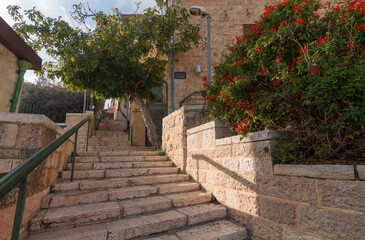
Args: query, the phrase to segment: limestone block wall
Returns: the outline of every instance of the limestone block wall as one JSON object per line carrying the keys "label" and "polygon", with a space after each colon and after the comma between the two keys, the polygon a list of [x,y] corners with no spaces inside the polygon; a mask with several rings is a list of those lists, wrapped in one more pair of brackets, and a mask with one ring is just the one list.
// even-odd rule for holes
{"label": "limestone block wall", "polygon": [[[19,67],[17,63],[18,59],[16,55],[15,55],[0,43],[0,112],[9,112],[11,105],[11,100],[13,99],[18,79],[18,71]],[[20,96],[19,99],[20,101]]]}
{"label": "limestone block wall", "polygon": [[197,105],[191,106],[187,105],[167,116],[163,120],[162,146],[165,150],[167,154],[184,173],[186,169],[186,156],[187,152],[186,131],[190,128],[196,126],[201,123],[202,119],[207,115],[207,107],[203,105]]}
{"label": "limestone block wall", "polygon": [[[324,239],[363,239],[365,235],[365,189],[364,166],[349,166],[333,165],[311,166],[273,165],[271,155],[276,139],[279,133],[275,131],[263,131],[250,134],[246,137],[234,136],[230,137],[229,132],[222,123],[214,121],[191,129],[186,131],[186,159],[176,158],[168,148],[166,150],[171,160],[179,166],[180,162],[186,162],[186,171],[208,191],[212,193],[217,200],[228,208],[229,216],[248,227],[252,239],[268,240],[273,239],[303,239],[307,240]],[[172,136],[177,129],[171,129],[169,133]],[[170,143],[165,137],[165,146]],[[173,113],[167,117],[172,117]]]}
{"label": "limestone block wall", "polygon": [[145,146],[146,140],[146,129],[142,114],[140,110],[138,105],[134,102],[133,101],[131,108],[131,124],[133,127],[132,132],[132,146]]}
{"label": "limestone block wall", "polygon": [[[53,122],[43,115],[20,114],[8,113],[0,113],[0,177],[15,168],[65,132]],[[28,176],[27,193],[25,208],[23,216],[23,231],[27,222],[40,208],[41,198],[49,192],[49,186],[57,179],[58,173],[63,167],[70,155],[73,149],[73,140],[68,140],[62,145]],[[15,211],[16,201],[18,193],[17,189],[13,189],[5,198],[0,201],[0,239],[9,239],[11,234]]]}

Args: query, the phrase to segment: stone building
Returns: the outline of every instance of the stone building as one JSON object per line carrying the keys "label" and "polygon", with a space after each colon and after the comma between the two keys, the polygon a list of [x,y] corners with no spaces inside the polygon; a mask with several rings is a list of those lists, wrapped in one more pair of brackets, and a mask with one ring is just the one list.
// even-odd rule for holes
{"label": "stone building", "polygon": [[26,44],[22,38],[0,17],[0,112],[17,112],[23,83],[23,78],[24,74],[27,69],[36,70],[40,70],[42,61],[40,57],[34,52],[30,46]]}
{"label": "stone building", "polygon": [[[244,30],[258,20],[264,9],[264,6],[273,1],[265,0],[234,0],[230,1],[214,0],[181,0],[182,4],[187,10],[192,6],[201,6],[205,8],[207,13],[209,13],[211,18],[210,30],[211,48],[211,66],[212,76],[214,75],[213,66],[217,64],[225,50],[225,46],[233,44],[236,40],[235,36],[241,36]],[[193,92],[203,90],[202,77],[207,75],[207,48],[204,46],[198,48],[194,48],[188,52],[175,54],[173,59],[174,71],[174,77],[173,84],[171,84],[171,67],[168,68],[167,78],[168,86],[168,113],[172,112],[180,107],[179,104],[184,98]],[[201,34],[207,37],[207,17],[191,16],[192,23],[201,25]],[[179,75],[184,76],[186,72],[186,79],[179,79]],[[172,87],[174,89],[173,106],[172,103]],[[198,64],[200,67],[200,72],[195,71]],[[167,0],[168,4],[171,5],[173,0]]]}

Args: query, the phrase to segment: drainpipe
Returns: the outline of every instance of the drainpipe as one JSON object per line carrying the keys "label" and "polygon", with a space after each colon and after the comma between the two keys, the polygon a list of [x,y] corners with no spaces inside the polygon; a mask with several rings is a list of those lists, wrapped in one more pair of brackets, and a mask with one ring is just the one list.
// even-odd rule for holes
{"label": "drainpipe", "polygon": [[[171,104],[172,112],[174,112],[174,50],[172,50],[171,55]],[[171,42],[174,43],[174,34],[171,39]],[[171,5],[174,5],[174,0],[171,0]]]}
{"label": "drainpipe", "polygon": [[10,112],[15,113],[18,103],[20,93],[22,84],[24,79],[23,78],[26,70],[33,66],[32,65],[32,64],[27,61],[23,60],[18,60],[19,70],[18,80],[16,88],[14,95],[14,97],[11,101],[11,105]]}

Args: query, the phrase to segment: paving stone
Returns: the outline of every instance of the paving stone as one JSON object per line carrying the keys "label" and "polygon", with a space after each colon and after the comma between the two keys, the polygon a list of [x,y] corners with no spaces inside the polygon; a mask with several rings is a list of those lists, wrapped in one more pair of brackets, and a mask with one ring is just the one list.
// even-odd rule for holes
{"label": "paving stone", "polygon": [[128,179],[124,178],[115,178],[113,179],[94,180],[86,180],[80,181],[80,189],[83,190],[91,189],[106,188],[110,188],[123,187],[128,186]]}
{"label": "paving stone", "polygon": [[166,168],[148,168],[147,171],[148,169],[147,173],[150,174],[169,174],[178,173],[179,171],[180,170],[176,167],[168,167]]}
{"label": "paving stone", "polygon": [[49,207],[52,208],[60,207],[65,206],[70,206],[80,204],[92,203],[97,202],[103,202],[108,201],[108,192],[106,191],[99,191],[95,190],[93,191],[80,191],[72,192],[60,193],[52,197],[50,203]]}
{"label": "paving stone", "polygon": [[[74,179],[81,179],[100,178],[104,177],[104,170],[88,170],[90,171],[84,170],[77,170],[79,171],[74,171]],[[62,179],[70,179],[71,177],[71,171],[63,171],[62,174]]]}
{"label": "paving stone", "polygon": [[219,204],[201,204],[197,205],[176,209],[180,212],[188,217],[188,225],[204,222],[218,219],[226,217],[226,208]]}
{"label": "paving stone", "polygon": [[171,208],[172,204],[171,205],[171,200],[161,196],[154,196],[156,197],[151,197],[136,199],[121,201],[119,205],[123,206],[124,212],[124,216],[127,216],[141,214],[159,210],[165,210]]}
{"label": "paving stone", "polygon": [[67,191],[80,189],[80,181],[75,181],[73,182],[64,182],[56,183],[51,186],[51,191],[54,192]]}
{"label": "paving stone", "polygon": [[158,189],[158,193],[162,194],[166,194],[182,192],[194,191],[199,190],[200,186],[200,184],[199,183],[191,182],[184,182],[180,183],[172,183],[153,185]]}
{"label": "paving stone", "polygon": [[129,181],[131,185],[137,185],[149,184],[168,183],[175,182],[188,181],[189,179],[189,175],[185,174],[174,174],[170,175],[148,176],[139,177],[129,178]]}
{"label": "paving stone", "polygon": [[117,162],[113,163],[94,163],[93,169],[109,169],[126,168],[131,168],[133,167],[133,163],[127,162]]}
{"label": "paving stone", "polygon": [[151,234],[162,232],[178,228],[186,225],[187,219],[184,215],[176,211],[168,211],[166,212],[142,216],[126,219],[117,220],[112,222],[108,222],[107,226],[109,233],[109,240],[118,240],[129,239],[141,236],[145,236]]}
{"label": "paving stone", "polygon": [[[75,163],[96,163],[101,161],[99,157],[88,157],[84,156],[86,157],[76,157],[75,159]],[[69,162],[72,162],[71,158],[70,160],[69,158]]]}
{"label": "paving stone", "polygon": [[108,202],[106,203],[98,203],[83,205],[79,205],[68,207],[57,208],[48,210],[43,219],[43,223],[48,227],[52,228],[70,226],[74,226],[78,224],[108,219],[117,218],[121,216],[119,204],[115,202]]}
{"label": "paving stone", "polygon": [[96,224],[83,227],[71,228],[54,231],[40,233],[32,234],[28,237],[27,236],[27,240],[107,240],[107,235],[108,233],[105,222],[100,224]]}
{"label": "paving stone", "polygon": [[156,187],[148,186],[136,186],[134,187],[129,187],[114,189],[110,189],[109,192],[109,199],[112,200],[122,200],[127,199],[140,197],[144,197],[157,193],[157,189]]}
{"label": "paving stone", "polygon": [[172,166],[172,162],[165,161],[161,161],[159,162],[137,162],[133,163],[133,167],[135,168],[139,168],[156,167],[170,167]]}
{"label": "paving stone", "polygon": [[180,207],[198,204],[210,202],[212,198],[212,196],[210,193],[206,193],[199,191],[194,192],[182,193],[167,195],[163,195],[169,199],[171,199],[173,202],[174,207]]}
{"label": "paving stone", "polygon": [[[76,170],[89,170],[93,169],[93,167],[94,163],[75,163],[74,168]],[[66,169],[68,170],[72,170],[72,163],[68,163]]]}
{"label": "paving stone", "polygon": [[220,221],[216,221],[212,223],[207,224],[191,228],[181,231],[179,231],[175,234],[182,240],[203,240],[201,239],[208,240],[244,240],[249,239],[246,228],[238,225],[232,222],[225,220]]}
{"label": "paving stone", "polygon": [[108,177],[126,177],[139,176],[148,175],[148,169],[146,168],[142,168],[140,169],[121,169],[109,170],[105,170],[105,176]]}

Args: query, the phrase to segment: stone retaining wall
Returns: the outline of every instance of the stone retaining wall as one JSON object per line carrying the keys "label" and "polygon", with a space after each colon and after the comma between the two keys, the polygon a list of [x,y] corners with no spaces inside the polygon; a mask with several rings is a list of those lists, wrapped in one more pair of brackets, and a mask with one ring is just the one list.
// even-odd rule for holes
{"label": "stone retaining wall", "polygon": [[187,148],[186,139],[186,131],[190,128],[198,125],[207,114],[207,107],[203,105],[194,105],[190,106],[184,106],[178,110],[167,116],[163,120],[162,145],[163,148],[171,159],[174,159],[174,163],[183,171],[187,170],[186,169],[186,152]]}
{"label": "stone retaining wall", "polygon": [[[11,171],[24,161],[29,158],[65,132],[65,130],[59,127],[49,119],[43,115],[4,113],[0,113],[0,177]],[[62,170],[64,165],[70,156],[74,145],[74,140],[69,139],[32,172],[28,177],[25,208],[23,216],[23,222],[22,231],[24,231],[27,223],[40,208],[41,200],[49,191],[49,187],[57,178],[58,172]],[[10,239],[14,218],[17,195],[19,190],[15,189],[0,201],[0,239]]]}
{"label": "stone retaining wall", "polygon": [[[228,207],[230,217],[247,226],[253,239],[303,239],[307,240],[322,239],[364,239],[365,233],[365,184],[362,170],[365,166],[314,166],[272,165],[271,151],[275,143],[275,138],[280,134],[275,131],[265,131],[249,134],[244,138],[237,136],[230,137],[229,130],[224,127],[223,123],[214,121],[191,129],[186,131],[186,158],[174,154],[177,148],[165,148],[168,155],[175,164],[180,167],[182,162],[186,166],[184,170],[188,173],[208,191],[212,193],[219,202]],[[184,114],[180,110],[164,118],[164,130],[171,136],[180,136],[181,128],[165,126],[165,119],[173,123],[173,119],[184,119]],[[175,146],[176,139],[165,137],[163,146]],[[179,137],[179,142],[184,143],[184,134]]]}

